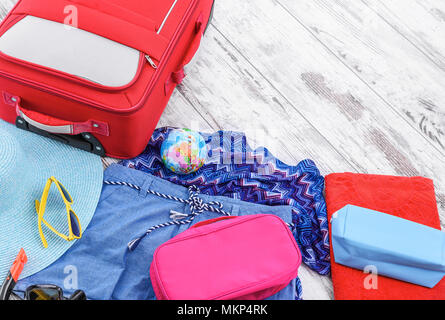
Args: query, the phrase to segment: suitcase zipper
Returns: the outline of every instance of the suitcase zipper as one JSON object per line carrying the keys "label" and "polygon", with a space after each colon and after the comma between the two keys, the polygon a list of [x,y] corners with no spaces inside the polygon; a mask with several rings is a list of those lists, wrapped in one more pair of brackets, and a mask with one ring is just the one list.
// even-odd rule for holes
{"label": "suitcase zipper", "polygon": [[157,67],[153,60],[147,55],[141,52],[138,65],[138,68],[134,77],[132,81],[125,85],[120,87],[112,87],[106,86],[94,81],[71,74],[65,72],[40,65],[24,60],[10,56],[1,51],[0,52],[0,58],[1,58],[10,62],[24,66],[30,69],[45,73],[50,74],[56,77],[75,82],[85,86],[89,86],[99,90],[108,91],[119,91],[127,88],[131,86],[139,77],[142,71],[144,64],[144,56],[150,63],[155,70]]}
{"label": "suitcase zipper", "polygon": [[[161,60],[167,60],[171,57],[172,53],[176,47],[177,45],[177,40],[184,31],[183,24],[184,26],[185,21],[187,21],[191,18],[192,14],[189,12],[191,11],[195,8],[197,4],[197,0],[192,0],[191,4],[187,10],[186,14],[182,20],[180,24],[178,29],[173,36],[172,41],[172,45],[167,48],[167,50],[166,55],[165,53],[166,58],[162,57]],[[144,98],[137,104],[139,106],[143,104],[146,98],[146,97],[150,95],[154,87],[154,83],[156,82],[157,78],[154,76],[146,91],[146,94],[144,94]],[[176,0],[172,7],[176,4]],[[159,72],[158,75],[160,74]]]}
{"label": "suitcase zipper", "polygon": [[146,59],[153,69],[157,69],[158,67],[147,53],[145,56]]}

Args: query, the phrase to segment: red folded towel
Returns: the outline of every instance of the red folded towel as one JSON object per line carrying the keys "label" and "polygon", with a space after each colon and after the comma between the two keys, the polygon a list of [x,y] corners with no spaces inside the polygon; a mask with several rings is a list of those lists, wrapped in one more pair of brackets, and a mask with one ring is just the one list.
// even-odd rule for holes
{"label": "red folded towel", "polygon": [[[332,214],[346,205],[350,204],[390,214],[435,228],[440,230],[440,224],[433,182],[429,179],[418,177],[413,178],[346,173],[327,175],[326,180],[326,198],[329,221]],[[445,299],[445,278],[440,281],[438,285],[432,289],[381,276],[377,277],[377,289],[366,289],[364,284],[369,282],[369,274],[344,266],[335,263],[333,254],[331,254],[332,272],[332,277],[335,299],[342,300],[424,300]]]}

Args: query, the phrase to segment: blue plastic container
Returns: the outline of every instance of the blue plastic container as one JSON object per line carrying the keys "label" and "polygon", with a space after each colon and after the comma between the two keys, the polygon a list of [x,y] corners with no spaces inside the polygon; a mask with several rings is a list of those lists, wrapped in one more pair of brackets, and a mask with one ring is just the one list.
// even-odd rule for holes
{"label": "blue plastic container", "polygon": [[333,214],[331,221],[332,243],[335,262],[353,268],[363,270],[371,266],[376,268],[378,274],[430,288],[434,287],[445,275],[445,232],[387,214],[350,205],[348,205]]}

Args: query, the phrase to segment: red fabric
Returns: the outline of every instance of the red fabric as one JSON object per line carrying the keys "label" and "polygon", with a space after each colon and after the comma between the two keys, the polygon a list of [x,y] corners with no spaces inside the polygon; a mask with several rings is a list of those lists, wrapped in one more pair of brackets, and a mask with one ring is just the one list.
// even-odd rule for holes
{"label": "red fabric", "polygon": [[62,23],[64,23],[66,16],[64,8],[69,5],[76,5],[78,12],[78,26],[79,28],[96,34],[139,50],[153,57],[157,60],[160,60],[169,43],[168,39],[156,33],[156,24],[147,22],[150,21],[147,16],[145,22],[140,22],[141,16],[121,6],[113,5],[103,1],[88,1],[89,6],[76,2],[65,0],[41,0],[37,1],[33,0],[22,0],[13,14],[20,14],[30,15]]}
{"label": "red fabric", "polygon": [[79,28],[90,31],[148,53],[159,68],[155,70],[142,58],[141,70],[136,80],[129,87],[117,88],[101,87],[94,83],[81,83],[76,79],[71,79],[58,72],[51,72],[37,68],[29,63],[21,63],[0,55],[0,86],[4,94],[0,101],[0,118],[14,124],[16,117],[16,113],[7,96],[21,97],[23,108],[72,123],[84,123],[93,119],[97,123],[105,123],[110,126],[107,135],[95,135],[104,148],[107,155],[116,158],[131,158],[140,154],[146,146],[177,83],[172,82],[166,91],[166,84],[171,78],[197,50],[196,41],[197,26],[202,23],[206,26],[214,0],[178,0],[158,36],[157,32],[174,1],[134,0],[20,0],[10,14],[5,18],[0,26],[0,35],[25,15],[30,14],[61,22],[65,17],[63,7],[68,4],[76,4],[79,11]]}
{"label": "red fabric", "polygon": [[[440,222],[435,195],[433,180],[420,177],[411,178],[347,173],[327,175],[326,180],[326,198],[329,221],[332,214],[346,205],[350,204],[390,214],[440,230]],[[342,300],[426,300],[445,299],[445,278],[432,289],[381,276],[378,277],[378,289],[365,289],[364,282],[369,274],[344,266],[335,263],[333,255],[331,253],[332,275],[335,299]]]}

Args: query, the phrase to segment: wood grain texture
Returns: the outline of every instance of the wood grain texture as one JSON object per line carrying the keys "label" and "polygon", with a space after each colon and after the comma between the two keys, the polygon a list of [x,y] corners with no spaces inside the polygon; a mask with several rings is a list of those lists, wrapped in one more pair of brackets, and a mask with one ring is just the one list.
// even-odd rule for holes
{"label": "wood grain texture", "polygon": [[[280,159],[292,165],[308,157],[315,161],[323,174],[342,171],[405,175],[420,175],[432,178],[435,182],[441,220],[445,223],[445,185],[444,148],[445,116],[444,63],[445,49],[442,34],[444,27],[442,16],[445,4],[440,0],[394,0],[390,1],[366,0],[217,0],[214,20],[207,32],[197,56],[187,70],[188,76],[175,92],[158,126],[189,127],[193,129],[209,132],[222,129],[245,131],[253,147],[265,146]],[[332,285],[329,277],[322,277],[303,266],[300,272],[305,299],[333,299]],[[4,16],[16,0],[0,0],[0,16]],[[116,161],[108,158],[103,160],[105,165]]]}
{"label": "wood grain texture", "polygon": [[16,2],[16,0],[1,0],[0,3],[0,16],[2,20],[6,15],[12,8]]}
{"label": "wood grain texture", "polygon": [[437,65],[441,70],[445,71],[445,2],[441,0],[393,0],[389,1],[379,0],[361,0],[378,15],[383,19],[404,38],[419,50],[429,59]]}
{"label": "wood grain texture", "polygon": [[[254,66],[294,108],[295,112],[307,120],[347,161],[357,171],[387,174],[410,175],[422,175],[434,179],[439,195],[444,191],[444,179],[443,154],[426,140],[428,139],[414,128],[352,71],[348,68],[292,15],[279,2],[266,0],[247,1],[225,0],[223,4],[217,2],[217,9],[221,14],[215,18],[213,24],[233,45],[249,64]],[[229,12],[232,7],[237,7],[236,12]],[[441,213],[443,218],[444,211],[442,207]],[[319,160],[328,158],[322,156]]]}
{"label": "wood grain texture", "polygon": [[[281,1],[283,7],[348,68],[372,90],[390,107],[427,138],[428,142],[435,146],[445,156],[445,93],[443,89],[445,81],[445,73],[416,46],[406,39],[385,20],[370,8],[359,1],[350,0],[342,1],[321,0]],[[441,39],[445,40],[445,23]],[[406,6],[402,6],[398,11],[405,10]]]}

